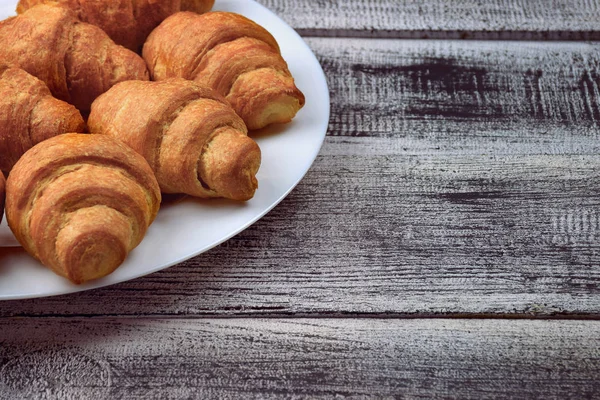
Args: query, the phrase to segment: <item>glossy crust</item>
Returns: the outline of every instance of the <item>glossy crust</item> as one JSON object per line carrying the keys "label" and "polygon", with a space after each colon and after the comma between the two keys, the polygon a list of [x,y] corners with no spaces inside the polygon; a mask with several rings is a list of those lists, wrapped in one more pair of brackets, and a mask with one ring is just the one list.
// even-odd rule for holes
{"label": "glossy crust", "polygon": [[148,80],[148,73],[144,61],[135,53],[115,44],[100,28],[78,21],[72,12],[55,4],[42,4],[34,7],[20,15],[0,22],[0,60],[5,63],[18,66],[45,82],[55,97],[73,104],[83,112],[88,111],[93,100],[117,82],[134,79]]}
{"label": "glossy crust", "polygon": [[83,118],[79,112],[74,106],[52,97],[51,92],[43,82],[21,69],[0,66],[0,170],[9,172],[21,156],[34,145],[56,135],[69,132],[84,132],[86,128]]}
{"label": "glossy crust", "polygon": [[120,265],[130,251],[140,243],[148,227],[157,215],[161,199],[158,184],[147,162],[127,146],[112,138],[99,135],[86,135],[73,133],[56,136],[40,143],[25,153],[10,173],[6,185],[6,214],[8,223],[18,241],[32,255],[56,273],[76,283],[81,283],[108,275]]}
{"label": "glossy crust", "polygon": [[247,136],[247,130],[243,122],[222,97],[212,90],[194,82],[181,79],[171,79],[159,82],[132,81],[120,83],[98,98],[93,104],[88,123],[91,132],[113,136],[126,143],[143,156],[154,170],[162,191],[166,193],[183,193],[202,198],[223,197],[238,200],[248,200],[253,196],[258,184],[255,176],[260,166],[261,154],[258,145]]}
{"label": "glossy crust", "polygon": [[289,122],[305,103],[304,95],[296,86],[285,61],[281,57],[278,44],[269,32],[254,22],[238,14],[225,12],[212,12],[201,15],[189,12],[180,12],[169,17],[151,33],[143,48],[143,56],[154,80],[162,80],[171,77],[179,77],[192,80],[215,89],[228,100],[238,115],[240,115],[249,129],[259,129],[273,123],[282,123]]}
{"label": "glossy crust", "polygon": [[215,0],[113,0],[109,1],[103,0],[20,0],[17,6],[17,12],[21,14],[35,5],[54,1],[73,11],[81,21],[97,26],[104,30],[115,43],[122,45],[134,51],[139,51],[150,32],[167,17],[181,10],[193,11],[202,13],[211,10]]}

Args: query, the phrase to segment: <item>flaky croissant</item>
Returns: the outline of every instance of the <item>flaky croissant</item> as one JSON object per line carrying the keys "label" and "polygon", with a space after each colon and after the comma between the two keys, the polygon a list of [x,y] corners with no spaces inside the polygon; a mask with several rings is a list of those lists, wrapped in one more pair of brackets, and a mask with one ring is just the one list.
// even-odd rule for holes
{"label": "flaky croissant", "polygon": [[225,12],[212,12],[200,15],[188,12],[180,12],[169,17],[151,33],[143,48],[143,56],[154,80],[162,80],[171,77],[179,77],[195,81],[213,88],[228,100],[238,115],[240,115],[249,129],[258,129],[273,123],[288,123],[304,105],[305,99],[301,91],[297,88],[285,62],[280,53],[278,44],[270,33],[254,22],[238,14]]}
{"label": "flaky croissant", "polygon": [[166,193],[183,193],[202,198],[223,197],[238,200],[248,200],[253,196],[257,186],[256,173],[260,166],[261,154],[258,145],[247,136],[247,130],[243,122],[222,97],[212,90],[194,82],[181,79],[172,79],[159,82],[128,81],[116,85],[94,102],[87,124],[91,132],[109,135],[120,139],[146,158],[155,173],[162,191]]}
{"label": "flaky croissant", "polygon": [[139,244],[158,212],[161,196],[157,182],[147,162],[129,147],[110,137],[100,135],[74,134],[56,136],[38,144],[24,154],[10,173],[6,185],[6,215],[8,223],[16,238],[27,251],[56,273],[77,284],[102,277],[114,271],[123,261],[129,252]]}
{"label": "flaky croissant", "polygon": [[81,21],[97,26],[104,30],[115,43],[122,45],[134,51],[139,51],[149,33],[167,17],[181,10],[191,11],[203,13],[209,11],[214,4],[214,0],[109,0],[20,0],[17,6],[17,13],[22,13],[38,4],[56,2],[72,10]]}
{"label": "flaky croissant", "polygon": [[9,172],[21,156],[34,145],[56,135],[69,132],[84,132],[86,128],[83,118],[79,112],[74,106],[53,97],[47,87],[43,82],[19,68],[11,68],[0,65],[0,170]]}
{"label": "flaky croissant", "polygon": [[72,12],[55,4],[42,4],[31,8],[21,15],[0,22],[0,60],[5,63],[18,66],[45,82],[55,97],[73,104],[82,111],[88,111],[93,100],[116,83],[121,81],[135,79],[149,80],[145,62],[135,53],[121,46],[116,45],[100,28],[78,21]]}

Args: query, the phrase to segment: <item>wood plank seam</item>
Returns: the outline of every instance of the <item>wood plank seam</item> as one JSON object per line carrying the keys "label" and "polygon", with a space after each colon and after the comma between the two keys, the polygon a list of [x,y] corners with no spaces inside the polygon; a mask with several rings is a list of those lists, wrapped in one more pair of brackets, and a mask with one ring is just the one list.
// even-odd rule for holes
{"label": "wood plank seam", "polygon": [[442,31],[420,30],[377,30],[327,29],[298,28],[296,30],[300,36],[307,38],[370,39],[388,39],[433,40],[460,40],[505,41],[555,41],[578,42],[593,42],[600,41],[600,31],[554,31],[550,32],[528,31],[503,31],[499,32],[481,31],[468,31],[454,30]]}

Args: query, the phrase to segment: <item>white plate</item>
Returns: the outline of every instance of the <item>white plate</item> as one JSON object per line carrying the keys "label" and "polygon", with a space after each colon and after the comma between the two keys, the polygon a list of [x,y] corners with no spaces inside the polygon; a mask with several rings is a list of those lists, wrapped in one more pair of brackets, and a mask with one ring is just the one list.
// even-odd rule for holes
{"label": "white plate", "polygon": [[[201,201],[188,198],[169,204],[164,204],[142,243],[132,252],[124,263],[112,274],[100,280],[77,286],[55,275],[25,253],[21,248],[14,248],[15,241],[4,220],[0,228],[0,275],[0,300],[40,297],[70,293],[109,285],[133,279],[174,265],[208,250],[230,238],[258,220],[282,200],[304,176],[318,154],[326,133],[329,117],[329,94],[324,74],[315,56],[298,34],[278,17],[261,5],[251,0],[216,0],[215,10],[237,12],[259,23],[272,33],[278,42],[298,86],[306,96],[306,105],[298,114],[292,123],[270,129],[253,136],[262,149],[262,163],[258,175],[259,187],[254,198],[245,203],[222,200]],[[0,20],[14,14],[17,0],[0,3]]]}

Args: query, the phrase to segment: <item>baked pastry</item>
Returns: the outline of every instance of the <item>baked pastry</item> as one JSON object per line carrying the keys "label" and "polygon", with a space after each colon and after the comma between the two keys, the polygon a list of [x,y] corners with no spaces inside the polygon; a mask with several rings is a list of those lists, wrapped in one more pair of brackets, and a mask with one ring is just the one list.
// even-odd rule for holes
{"label": "baked pastry", "polygon": [[163,21],[149,36],[143,48],[143,56],[154,80],[162,80],[171,77],[181,77],[211,87],[225,97],[250,130],[262,128],[270,124],[289,122],[305,103],[304,95],[296,86],[285,61],[281,56],[278,44],[270,33],[258,24],[238,14],[226,12],[212,12],[200,15],[189,12],[181,12],[173,15]]}
{"label": "baked pastry", "polygon": [[86,128],[83,118],[79,112],[74,106],[53,97],[47,87],[43,82],[19,68],[12,68],[0,65],[0,170],[9,172],[21,156],[34,145],[44,140],[62,133],[73,132],[84,132]]}
{"label": "baked pastry", "polygon": [[69,133],[51,138],[38,144],[25,153],[12,170],[6,182],[6,215],[9,226],[25,250],[55,272],[77,284],[102,277],[114,271],[123,261],[129,252],[139,244],[158,212],[161,196],[157,182],[147,162],[130,148],[116,140],[107,136]]}
{"label": "baked pastry", "polygon": [[17,6],[17,12],[21,14],[35,5],[44,3],[57,2],[73,11],[81,21],[97,26],[104,30],[115,43],[122,45],[134,51],[140,50],[149,33],[167,17],[179,11],[184,10],[198,12],[208,12],[212,7],[215,0],[163,0],[159,1],[153,0],[20,0]]}
{"label": "baked pastry", "polygon": [[0,174],[0,223],[2,220],[4,212],[5,198],[5,194],[6,180],[4,175],[1,171]]}
{"label": "baked pastry", "polygon": [[93,103],[88,122],[90,132],[108,135],[119,139],[144,156],[154,171],[163,193],[183,193],[202,198],[223,197],[238,200],[248,200],[253,196],[258,184],[255,176],[260,166],[261,155],[259,147],[247,134],[247,130],[243,122],[224,99],[211,89],[183,79],[171,79],[159,82],[128,81],[117,84]]}
{"label": "baked pastry", "polygon": [[214,5],[215,0],[181,0],[181,6],[180,11],[190,11],[198,13],[205,13],[211,10]]}
{"label": "baked pastry", "polygon": [[0,22],[0,60],[5,63],[18,66],[45,82],[55,97],[73,104],[83,112],[88,111],[93,100],[116,83],[121,81],[135,79],[149,80],[145,62],[135,53],[115,44],[100,28],[79,21],[72,12],[56,4],[42,4],[31,8],[22,14]]}

